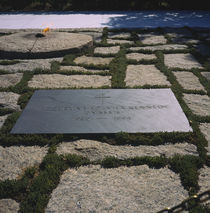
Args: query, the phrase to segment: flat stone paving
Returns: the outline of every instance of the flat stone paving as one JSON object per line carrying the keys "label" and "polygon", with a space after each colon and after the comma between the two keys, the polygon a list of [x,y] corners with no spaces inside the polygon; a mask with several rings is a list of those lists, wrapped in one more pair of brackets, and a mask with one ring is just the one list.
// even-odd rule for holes
{"label": "flat stone paving", "polygon": [[210,81],[210,72],[201,72],[202,75]]}
{"label": "flat stone paving", "polygon": [[19,209],[19,202],[18,204],[15,200],[9,199],[1,199],[0,202],[0,213],[18,213]]}
{"label": "flat stone paving", "polygon": [[135,87],[135,86],[154,85],[165,85],[169,86],[171,85],[169,81],[168,83],[166,76],[162,73],[153,65],[128,65],[127,67],[126,74],[125,83],[126,81],[126,86]]}
{"label": "flat stone paving", "polygon": [[110,71],[106,69],[106,70],[91,69],[87,69],[83,67],[79,66],[60,66],[59,72],[60,71],[69,71],[82,72],[86,73],[87,72],[95,73],[102,72],[108,72]]}
{"label": "flat stone paving", "polygon": [[156,58],[155,54],[149,54],[135,53],[128,53],[130,54],[126,54],[126,58],[132,60],[140,61],[143,60],[151,60],[156,59]]}
{"label": "flat stone paving", "polygon": [[94,50],[94,54],[102,54],[102,55],[117,54],[120,50],[120,46],[113,46],[111,47],[96,47]]}
{"label": "flat stone paving", "polygon": [[142,43],[147,45],[156,44],[166,44],[167,40],[163,35],[159,35],[147,34],[138,34],[139,38]]}
{"label": "flat stone paving", "polygon": [[115,39],[107,39],[107,43],[110,44],[116,45],[119,44],[134,44],[134,42],[129,40],[125,40],[119,39],[121,40]]}
{"label": "flat stone paving", "polygon": [[126,39],[130,38],[131,34],[130,33],[116,32],[109,32],[108,34],[108,38],[112,39],[115,38]]}
{"label": "flat stone paving", "polygon": [[0,106],[3,108],[12,109],[10,110],[20,111],[20,107],[17,103],[20,96],[21,95],[11,92],[0,92]]}
{"label": "flat stone paving", "polygon": [[208,152],[208,155],[210,155],[210,123],[200,123],[200,126],[199,127],[201,131],[206,139],[208,143],[208,146],[206,148]]}
{"label": "flat stone paving", "polygon": [[110,63],[113,59],[112,57],[105,57],[107,58],[99,57],[91,57],[85,56],[82,56],[78,57],[73,61],[77,64],[93,65],[91,64],[96,65],[109,65]]}
{"label": "flat stone paving", "polygon": [[21,73],[16,73],[14,74],[8,74],[0,75],[0,87],[5,88],[9,87],[10,86],[14,86],[18,83],[19,83],[22,78],[23,74]]}

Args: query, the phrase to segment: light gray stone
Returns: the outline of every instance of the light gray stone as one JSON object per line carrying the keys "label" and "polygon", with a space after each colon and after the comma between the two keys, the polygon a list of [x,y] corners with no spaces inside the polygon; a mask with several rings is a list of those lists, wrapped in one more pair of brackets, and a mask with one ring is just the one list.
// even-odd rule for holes
{"label": "light gray stone", "polygon": [[107,39],[107,43],[110,44],[114,44],[112,45],[119,44],[134,44],[134,42],[129,40],[123,40],[111,39]]}
{"label": "light gray stone", "polygon": [[101,40],[102,34],[102,32],[90,32],[92,31],[88,32],[82,32],[81,30],[80,34],[84,34],[87,35],[92,36],[93,40],[96,42],[101,42],[102,38]]}
{"label": "light gray stone", "polygon": [[16,111],[20,111],[20,107],[21,106],[17,105],[18,100],[20,96],[21,95],[11,92],[0,92],[0,105],[1,107],[11,109]]}
{"label": "light gray stone", "polygon": [[210,97],[206,95],[189,94],[184,94],[184,100],[189,107],[192,111],[194,114],[204,116],[210,116]]}
{"label": "light gray stone", "polygon": [[128,53],[130,54],[126,54],[126,58],[129,59],[138,61],[143,60],[151,60],[156,59],[156,58],[155,54],[149,54],[135,53]]}
{"label": "light gray stone", "polygon": [[210,72],[202,72],[200,73],[210,81]]}
{"label": "light gray stone", "polygon": [[176,76],[177,80],[182,87],[187,90],[201,90],[205,91],[204,87],[202,85],[199,80],[193,73],[189,72],[184,72],[184,71],[182,72],[174,72],[172,73]]}
{"label": "light gray stone", "polygon": [[9,87],[10,86],[14,86],[18,83],[19,83],[22,78],[23,74],[21,73],[17,73],[15,74],[10,74],[0,75],[0,87],[5,88]]}
{"label": "light gray stone", "polygon": [[126,74],[125,83],[126,81],[126,86],[135,87],[135,86],[154,85],[165,85],[169,86],[171,85],[169,81],[168,83],[166,76],[162,73],[153,65],[128,65],[127,67]]}
{"label": "light gray stone", "polygon": [[161,210],[166,206],[173,206],[179,203],[188,197],[188,192],[182,187],[179,176],[167,168],[155,169],[151,169],[146,165],[131,167],[122,167],[111,169],[106,169],[102,168],[98,165],[92,165],[85,167],[81,167],[77,169],[67,169],[61,177],[60,182],[56,189],[52,193],[51,198],[45,210],[46,213],[55,212],[68,212],[70,208],[72,212],[99,212],[103,213],[110,212],[125,212],[132,213],[130,212],[153,213]]}
{"label": "light gray stone", "polygon": [[41,163],[44,157],[47,153],[48,149],[47,147],[43,147],[33,146],[29,147],[19,146],[4,147],[0,146],[0,180],[4,180],[8,179],[13,180],[11,179],[16,179],[21,176],[26,168],[38,165]]}
{"label": "light gray stone", "polygon": [[96,47],[94,51],[94,54],[104,54],[102,55],[117,54],[120,50],[120,46],[113,46],[111,47]]}
{"label": "light gray stone", "polygon": [[79,57],[78,57],[73,61],[77,64],[81,64],[92,65],[90,64],[97,65],[109,65],[109,63],[114,59],[111,57],[105,57],[107,58],[99,57],[91,57],[85,56],[81,56]]}
{"label": "light gray stone", "polygon": [[83,67],[77,66],[60,66],[60,71],[69,71],[84,72],[84,73],[87,72],[97,73],[100,72],[109,72],[109,70],[101,70],[91,69],[87,69]]}
{"label": "light gray stone", "polygon": [[166,44],[167,40],[163,35],[146,34],[145,34],[138,34],[140,41],[144,44],[150,45],[153,44]]}
{"label": "light gray stone", "polygon": [[178,53],[180,54],[165,54],[164,57],[164,61],[165,65],[169,67],[170,68],[177,68],[188,69],[197,68],[201,69],[203,68],[200,63],[196,61],[196,60],[192,55],[187,53],[188,54],[184,54]]}
{"label": "light gray stone", "polygon": [[8,116],[9,115],[3,115],[5,116],[0,116],[0,130],[6,120]]}
{"label": "light gray stone", "polygon": [[19,202],[18,204],[15,200],[9,199],[1,199],[0,202],[0,213],[18,213],[19,209]]}
{"label": "light gray stone", "polygon": [[109,32],[108,34],[108,38],[113,39],[113,38],[116,39],[114,38],[126,39],[130,38],[131,34],[130,33],[120,32]]}
{"label": "light gray stone", "polygon": [[28,86],[34,88],[84,88],[91,87],[96,88],[104,86],[111,86],[111,76],[90,75],[72,75],[66,76],[68,75],[54,74],[41,74],[39,75],[34,75],[32,79],[28,82]]}
{"label": "light gray stone", "polygon": [[208,155],[210,155],[210,123],[201,123],[199,127],[201,131],[206,139],[208,143],[208,147],[206,147],[207,151],[208,151]]}

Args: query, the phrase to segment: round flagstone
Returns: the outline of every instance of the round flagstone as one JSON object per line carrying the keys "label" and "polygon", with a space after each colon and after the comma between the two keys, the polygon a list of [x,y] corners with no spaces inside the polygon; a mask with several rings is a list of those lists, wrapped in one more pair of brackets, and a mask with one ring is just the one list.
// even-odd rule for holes
{"label": "round flagstone", "polygon": [[100,57],[91,57],[85,56],[82,56],[78,57],[73,61],[77,64],[93,65],[109,65],[110,63],[113,59],[112,57],[104,57],[106,58]]}
{"label": "round flagstone", "polygon": [[164,61],[165,65],[169,67],[170,68],[177,68],[188,69],[197,68],[201,69],[203,68],[200,63],[196,61],[196,60],[191,54],[187,53],[188,54],[184,54],[178,53],[180,54],[165,54],[164,57]]}
{"label": "round flagstone", "polygon": [[108,38],[113,39],[113,38],[116,39],[114,38],[126,39],[130,38],[131,34],[130,33],[120,32],[109,32],[108,34]]}
{"label": "round flagstone", "polygon": [[150,45],[153,44],[166,44],[167,40],[163,35],[146,34],[145,34],[138,34],[140,41],[144,44]]}
{"label": "round flagstone", "polygon": [[83,73],[88,72],[96,73],[101,72],[109,72],[109,70],[101,70],[91,69],[87,69],[83,67],[77,66],[60,66],[60,71],[70,71],[81,72],[85,72]]}
{"label": "round flagstone", "polygon": [[17,103],[20,96],[21,95],[11,92],[0,92],[0,106],[3,108],[12,109],[10,110],[20,111],[20,107]]}
{"label": "round flagstone", "polygon": [[0,87],[5,88],[6,88],[10,86],[14,86],[18,83],[19,83],[22,78],[23,74],[21,73],[17,73],[15,74],[8,74],[0,75]]}
{"label": "round flagstone", "polygon": [[111,76],[90,75],[71,75],[51,74],[41,74],[39,75],[34,75],[32,79],[28,82],[28,86],[34,88],[90,88],[88,87],[97,88],[107,86],[111,87]]}
{"label": "round flagstone", "polygon": [[207,149],[209,156],[210,154],[210,123],[201,123],[199,127],[201,131],[206,139],[208,143],[208,147],[205,148]]}
{"label": "round flagstone", "polygon": [[4,147],[0,146],[0,180],[4,180],[8,179],[13,180],[11,179],[16,179],[21,175],[22,175],[25,169],[29,167],[35,166],[40,164],[47,153],[48,149],[47,147],[43,147],[33,146],[29,147],[19,146]]}
{"label": "round flagstone", "polygon": [[107,43],[110,44],[114,44],[112,45],[119,44],[134,44],[134,42],[129,40],[123,40],[119,39],[121,40],[113,39],[107,39]]}
{"label": "round flagstone", "polygon": [[156,146],[143,146],[145,145],[137,146],[131,146],[127,145],[123,146],[111,145],[97,141],[81,139],[73,142],[64,142],[59,145],[57,149],[57,154],[74,154],[81,155],[91,160],[91,161],[100,160],[104,159],[105,157],[112,156],[120,159],[124,159],[137,157],[150,156],[159,156],[164,155],[167,157],[171,157],[176,154],[183,155],[198,155],[196,146],[187,143],[173,144],[168,144]]}
{"label": "round flagstone", "polygon": [[190,94],[184,94],[184,96],[183,98],[186,103],[192,111],[194,114],[202,116],[210,116],[210,97],[206,95]]}
{"label": "round flagstone", "polygon": [[165,85],[169,86],[171,85],[170,82],[167,81],[167,77],[162,73],[153,65],[128,65],[127,67],[126,74],[125,83],[126,81],[126,86],[135,87],[135,86],[154,85]]}
{"label": "round flagstone", "polygon": [[117,54],[120,50],[120,46],[113,46],[111,47],[96,47],[94,50],[94,54],[102,54],[102,55]]}
{"label": "round flagstone", "polygon": [[155,54],[149,54],[135,53],[128,53],[130,54],[126,54],[126,58],[130,60],[134,60],[138,61],[145,60],[151,60],[156,59],[156,58]]}
{"label": "round flagstone", "polygon": [[45,210],[46,213],[55,212],[68,212],[70,208],[72,212],[99,212],[103,213],[108,212],[132,212],[151,213],[159,211],[166,207],[178,204],[188,197],[188,192],[182,187],[179,176],[167,168],[155,169],[151,169],[146,165],[131,167],[123,167],[108,169],[101,168],[99,165],[92,165],[84,167],[80,167],[77,169],[67,169],[61,177],[60,182],[56,189],[52,193],[51,198]]}
{"label": "round flagstone", "polygon": [[177,80],[182,87],[187,90],[201,90],[205,91],[204,87],[202,85],[199,80],[194,74],[190,72],[186,72],[182,71],[183,72],[173,72],[173,73],[176,77]]}
{"label": "round flagstone", "polygon": [[15,200],[11,199],[0,199],[0,213],[18,213],[19,209],[19,202],[18,204]]}
{"label": "round flagstone", "polygon": [[5,116],[0,116],[0,130],[1,128],[9,115],[3,115]]}
{"label": "round flagstone", "polygon": [[201,72],[202,75],[210,81],[210,72]]}

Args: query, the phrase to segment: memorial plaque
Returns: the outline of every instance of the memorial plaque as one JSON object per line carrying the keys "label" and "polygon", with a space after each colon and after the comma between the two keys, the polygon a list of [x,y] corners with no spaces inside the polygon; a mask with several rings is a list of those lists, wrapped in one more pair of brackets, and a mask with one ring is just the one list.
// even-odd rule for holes
{"label": "memorial plaque", "polygon": [[171,89],[94,89],[88,90],[39,90],[34,93],[29,102],[11,132],[12,134],[45,133],[62,133],[66,134],[89,133],[114,133],[121,132],[135,133],[139,132],[143,133],[164,132],[170,132],[174,131],[183,132],[193,131],[192,130],[187,119],[175,97]]}

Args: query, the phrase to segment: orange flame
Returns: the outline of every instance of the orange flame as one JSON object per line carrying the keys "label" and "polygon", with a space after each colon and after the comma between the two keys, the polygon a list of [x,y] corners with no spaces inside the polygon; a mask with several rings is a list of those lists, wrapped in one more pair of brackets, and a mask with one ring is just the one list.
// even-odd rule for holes
{"label": "orange flame", "polygon": [[51,29],[48,27],[46,28],[41,32],[45,33],[49,31]]}

